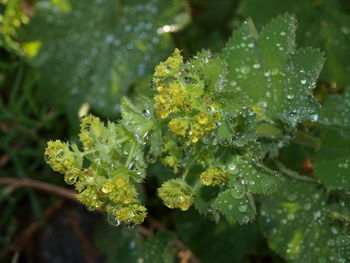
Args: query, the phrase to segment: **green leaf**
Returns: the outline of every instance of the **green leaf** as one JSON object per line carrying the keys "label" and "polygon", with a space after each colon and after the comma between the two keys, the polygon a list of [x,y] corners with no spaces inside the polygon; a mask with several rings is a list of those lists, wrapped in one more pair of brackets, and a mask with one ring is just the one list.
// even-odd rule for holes
{"label": "green leaf", "polygon": [[127,231],[110,226],[106,224],[99,224],[95,231],[94,240],[96,246],[107,258],[106,262],[111,263],[119,262],[122,263],[140,262],[149,263],[169,263],[174,262],[174,257],[172,249],[175,243],[176,238],[173,233],[166,231],[160,231],[146,240],[141,237],[137,230]]}
{"label": "green leaf", "polygon": [[200,259],[204,263],[241,263],[243,259],[247,257],[250,253],[254,253],[255,249],[259,249],[259,253],[263,254],[260,247],[263,240],[263,236],[260,232],[257,224],[253,224],[241,225],[229,223],[222,220],[217,223],[204,218],[199,215],[192,210],[192,212],[181,213],[177,213],[175,217],[175,227],[180,240],[182,240]]}
{"label": "green leaf", "polygon": [[174,234],[166,231],[161,231],[157,233],[157,234],[153,236],[148,240],[147,241],[145,245],[145,250],[143,258],[143,262],[148,263],[169,263],[174,262],[174,256],[172,251],[172,247],[174,246],[176,238]]}
{"label": "green leaf", "polygon": [[121,101],[121,105],[122,117],[121,123],[125,126],[125,128],[133,134],[136,138],[139,143],[143,143],[150,132],[154,127],[154,125],[150,115],[149,109],[149,105],[142,104],[138,107],[133,104],[127,97],[123,97]]}
{"label": "green leaf", "polygon": [[253,194],[270,194],[278,189],[280,179],[278,175],[262,165],[258,160],[252,159],[250,160],[247,155],[245,156],[228,154],[227,156],[222,158],[222,167],[230,174],[228,183],[224,188],[201,186],[203,185],[197,186],[194,202],[195,208],[202,214],[208,215],[217,218],[218,216],[218,212],[224,215],[227,219],[235,221],[241,224],[251,222],[255,217],[256,212],[254,196]]}
{"label": "green leaf", "polygon": [[226,217],[237,222],[241,224],[247,223],[255,218],[256,210],[254,200],[251,194],[247,194],[238,199],[235,195],[235,191],[230,189],[221,192],[218,196],[213,205],[214,209],[215,208]]}
{"label": "green leaf", "polygon": [[323,128],[321,137],[322,143],[321,149],[317,154],[314,162],[315,170],[315,174],[325,186],[331,189],[338,188],[344,189],[350,192],[350,178],[349,174],[350,162],[350,92],[348,91],[341,95],[330,95],[325,102],[320,117],[320,122]]}
{"label": "green leaf", "polygon": [[35,16],[23,35],[25,41],[38,43],[38,53],[34,59],[34,63],[40,68],[40,95],[47,103],[64,106],[67,112],[75,115],[76,110],[84,103],[89,103],[95,111],[108,116],[116,116],[119,110],[118,105],[119,99],[135,81],[148,76],[153,72],[154,66],[173,49],[169,36],[162,26],[167,25],[166,29],[173,30],[179,30],[188,19],[187,11],[180,2],[168,0],[164,1],[152,0],[144,3],[134,0],[124,2],[119,0],[82,0],[72,1],[66,0],[64,7],[47,0],[36,1]]}
{"label": "green leaf", "polygon": [[195,189],[194,205],[200,214],[215,216],[212,206],[215,200],[219,193],[219,187],[205,186],[201,184]]}
{"label": "green leaf", "polygon": [[339,226],[339,222],[331,220],[331,212],[335,207],[326,204],[326,194],[313,183],[288,179],[285,178],[284,183],[276,193],[266,197],[262,198],[262,203],[259,220],[263,231],[269,241],[270,247],[284,257],[289,262],[318,262],[337,263],[341,262],[345,263],[350,257],[350,238],[341,232]]}
{"label": "green leaf", "polygon": [[137,262],[143,255],[143,240],[137,231],[126,231],[112,227],[105,223],[106,224],[98,224],[94,234],[94,243],[97,249],[103,253],[107,257],[106,262],[109,263],[116,263],[114,262],[123,263]]}
{"label": "green leaf", "polygon": [[234,32],[233,36],[228,42],[223,51],[222,56],[228,64],[229,68],[228,79],[232,89],[238,93],[242,92],[244,96],[242,100],[245,105],[251,105],[258,115],[258,119],[272,121],[281,120],[294,127],[301,121],[306,120],[314,120],[316,114],[318,110],[319,106],[312,94],[312,90],[315,86],[315,83],[322,66],[324,59],[320,52],[309,48],[297,50],[295,48],[295,33],[296,23],[294,17],[287,14],[277,18],[268,24],[259,34],[251,21],[245,22],[239,29]]}
{"label": "green leaf", "polygon": [[240,2],[239,13],[241,17],[252,17],[259,29],[272,18],[282,13],[289,12],[296,15],[300,29],[297,34],[298,42],[303,47],[310,46],[320,48],[326,53],[326,62],[323,70],[321,74],[320,79],[327,82],[335,82],[342,85],[349,85],[350,77],[350,70],[347,58],[350,51],[350,16],[345,12],[343,7],[339,3],[339,1],[333,0],[316,1],[312,0],[285,0],[287,1],[271,0],[264,1],[256,0],[244,0]]}

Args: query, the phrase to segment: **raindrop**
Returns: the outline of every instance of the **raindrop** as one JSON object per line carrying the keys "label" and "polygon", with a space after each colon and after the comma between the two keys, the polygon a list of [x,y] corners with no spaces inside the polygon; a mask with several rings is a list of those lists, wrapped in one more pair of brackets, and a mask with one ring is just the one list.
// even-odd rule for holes
{"label": "raindrop", "polygon": [[255,64],[254,63],[253,68],[258,69],[260,68],[260,64]]}
{"label": "raindrop", "polygon": [[121,222],[116,219],[116,217],[110,214],[107,214],[107,222],[112,226],[118,227],[121,223]]}
{"label": "raindrop", "polygon": [[287,99],[291,100],[294,99],[294,95],[292,94],[288,94],[287,97]]}
{"label": "raindrop", "polygon": [[249,74],[250,70],[250,67],[246,65],[244,67],[243,65],[240,69],[241,73],[245,75]]}
{"label": "raindrop", "polygon": [[238,199],[242,199],[245,195],[244,189],[243,186],[236,185],[235,187],[230,190],[230,193],[233,198]]}
{"label": "raindrop", "polygon": [[240,205],[238,209],[240,212],[244,212],[247,211],[248,207],[246,204],[242,204],[244,205]]}
{"label": "raindrop", "polygon": [[318,114],[314,113],[315,114],[311,114],[311,115],[310,118],[311,116],[311,121],[314,122],[316,122],[318,119]]}
{"label": "raindrop", "polygon": [[271,73],[273,75],[274,75],[278,74],[279,70],[276,68],[274,68]]}

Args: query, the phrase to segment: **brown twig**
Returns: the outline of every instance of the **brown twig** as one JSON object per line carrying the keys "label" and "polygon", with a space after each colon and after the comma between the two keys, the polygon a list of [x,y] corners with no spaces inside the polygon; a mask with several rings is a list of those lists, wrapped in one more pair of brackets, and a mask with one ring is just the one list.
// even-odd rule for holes
{"label": "brown twig", "polygon": [[[76,191],[67,189],[47,183],[42,182],[30,179],[21,179],[4,177],[0,177],[0,184],[11,185],[15,187],[27,187],[37,189],[43,191],[49,192],[73,201],[80,203],[75,197]],[[190,262],[195,263],[202,263],[190,249],[186,247],[186,245],[179,240],[176,240],[175,244],[180,250],[185,250],[187,254],[191,253]],[[159,222],[150,216],[148,221],[152,227],[158,230],[160,229],[164,229],[164,226]],[[139,226],[138,229],[139,233],[147,237],[151,236],[152,232],[143,226]],[[102,209],[95,210],[100,213],[104,213]]]}
{"label": "brown twig", "polygon": [[28,179],[21,179],[5,177],[0,177],[0,184],[9,185],[16,187],[25,187],[32,188],[43,191],[55,194],[61,197],[75,201],[77,201],[76,197],[75,196],[76,192],[72,190],[70,190],[57,186],[47,183],[41,182],[36,180]]}

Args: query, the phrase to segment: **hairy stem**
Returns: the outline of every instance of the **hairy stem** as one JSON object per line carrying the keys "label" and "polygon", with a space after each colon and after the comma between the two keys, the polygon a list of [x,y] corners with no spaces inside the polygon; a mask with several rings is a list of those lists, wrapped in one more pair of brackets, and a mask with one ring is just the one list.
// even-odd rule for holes
{"label": "hairy stem", "polygon": [[298,143],[312,148],[316,150],[319,150],[321,147],[322,142],[320,138],[315,137],[304,132],[298,130],[296,133],[294,141]]}
{"label": "hairy stem", "polygon": [[[257,134],[258,137],[262,137],[266,138],[275,139],[283,136],[283,134],[282,130],[271,124],[267,123],[261,123],[256,126]],[[320,139],[304,132],[298,130],[295,134],[294,142],[313,148],[315,150],[319,150],[321,146],[322,142]]]}
{"label": "hairy stem", "polygon": [[300,175],[296,172],[287,168],[286,166],[279,161],[276,160],[275,162],[280,171],[286,175],[294,179],[305,181],[311,182],[315,182],[315,180],[309,177]]}

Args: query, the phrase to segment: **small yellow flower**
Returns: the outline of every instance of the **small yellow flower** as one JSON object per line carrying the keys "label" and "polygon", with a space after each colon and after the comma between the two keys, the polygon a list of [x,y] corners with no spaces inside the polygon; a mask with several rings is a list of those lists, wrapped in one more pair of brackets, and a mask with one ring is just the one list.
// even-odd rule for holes
{"label": "small yellow flower", "polygon": [[206,124],[209,120],[208,115],[205,113],[200,113],[196,115],[197,122],[200,124]]}
{"label": "small yellow flower", "polygon": [[188,120],[181,118],[175,118],[171,120],[168,125],[169,130],[174,134],[178,136],[184,137],[189,126],[189,124]]}
{"label": "small yellow flower", "polygon": [[200,179],[203,185],[213,186],[218,185],[220,186],[225,183],[229,180],[229,176],[228,172],[220,168],[214,167],[210,167],[212,168],[208,168],[207,170],[200,174]]}
{"label": "small yellow flower", "polygon": [[184,181],[180,179],[171,179],[173,180],[169,180],[162,184],[162,185],[158,190],[159,197],[163,200],[164,204],[170,208],[179,208],[183,211],[185,211],[189,209],[193,202],[194,192],[190,186]]}
{"label": "small yellow flower", "polygon": [[76,198],[86,206],[89,208],[87,209],[96,209],[102,207],[103,203],[99,197],[97,192],[92,187],[88,187],[80,193],[76,195]]}
{"label": "small yellow flower", "polygon": [[71,170],[75,168],[80,170],[80,165],[73,152],[69,149],[69,145],[67,143],[63,143],[59,140],[55,140],[57,141],[49,141],[45,150],[45,156],[47,163],[51,166],[53,170],[61,173],[64,174]]}
{"label": "small yellow flower", "polygon": [[179,49],[175,49],[175,50],[171,56],[164,62],[162,62],[157,66],[156,67],[154,75],[156,77],[166,77],[171,76],[178,73],[181,69],[181,67],[183,63],[183,58]]}
{"label": "small yellow flower", "polygon": [[118,221],[123,222],[129,224],[134,224],[132,225],[140,224],[143,222],[147,215],[147,209],[143,206],[137,203],[133,203],[125,206],[119,209],[115,212],[115,216]]}

